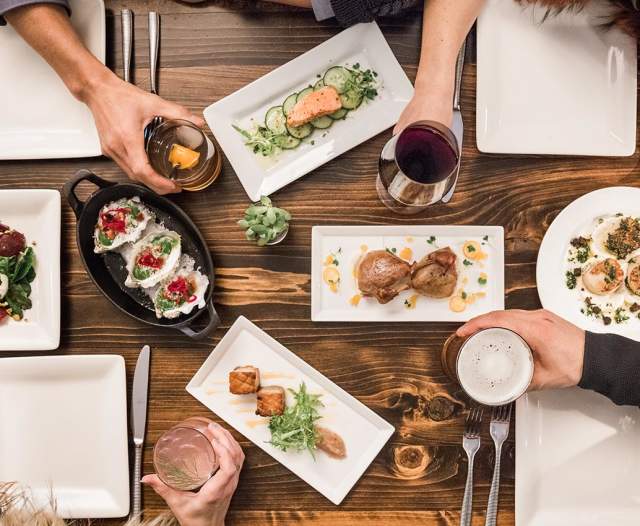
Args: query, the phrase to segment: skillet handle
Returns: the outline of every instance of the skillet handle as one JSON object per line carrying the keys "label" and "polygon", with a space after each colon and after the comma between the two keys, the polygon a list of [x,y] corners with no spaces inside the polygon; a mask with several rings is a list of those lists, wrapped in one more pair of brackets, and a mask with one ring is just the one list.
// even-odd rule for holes
{"label": "skillet handle", "polygon": [[194,331],[190,326],[180,327],[180,331],[194,340],[199,340],[203,339],[216,329],[220,323],[220,319],[213,305],[213,296],[207,304],[207,310],[210,318],[208,324],[204,328],[199,331]]}
{"label": "skillet handle", "polygon": [[105,188],[116,185],[116,183],[102,179],[89,170],[85,169],[80,169],[63,187],[63,193],[69,204],[72,208],[75,214],[76,218],[79,218],[84,208],[84,202],[80,201],[74,192],[78,184],[86,180],[90,181],[100,188]]}

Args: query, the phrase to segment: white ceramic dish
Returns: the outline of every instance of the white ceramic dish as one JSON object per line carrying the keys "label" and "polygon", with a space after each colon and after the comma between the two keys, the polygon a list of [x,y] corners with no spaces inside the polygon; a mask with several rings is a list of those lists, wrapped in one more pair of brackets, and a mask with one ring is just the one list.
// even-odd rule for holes
{"label": "white ceramic dish", "polygon": [[517,1],[489,0],[478,20],[477,39],[477,104],[476,117],[477,145],[480,151],[492,153],[626,156],[634,154],[636,145],[637,41],[618,30],[604,31],[598,24],[597,2],[578,14],[567,12],[541,22],[546,10],[540,6],[523,8]]}
{"label": "white ceramic dish", "polygon": [[[256,202],[261,195],[268,195],[394,125],[413,94],[413,87],[391,50],[376,23],[355,25],[327,41],[205,109],[204,117],[233,167],[250,199]],[[317,76],[332,66],[359,63],[364,69],[371,68],[377,72],[381,87],[378,97],[349,114],[345,121],[336,121],[324,134],[317,131],[312,135],[313,145],[308,141],[293,150],[283,152],[275,158],[266,160],[255,155],[244,143],[244,138],[231,126],[235,124],[249,129],[254,121],[262,121],[268,108],[281,104],[288,95],[302,89],[317,80]]]}
{"label": "white ceramic dish", "polygon": [[59,192],[54,190],[0,190],[0,221],[24,234],[28,244],[33,244],[36,260],[36,277],[32,285],[31,301],[33,305],[31,309],[26,311],[24,319],[18,322],[8,318],[0,322],[0,351],[28,351],[52,350],[58,348],[60,337],[60,248],[61,224],[61,201]]}
{"label": "white ceramic dish", "polygon": [[[248,320],[241,316],[235,322],[187,386],[187,391],[216,414],[283,465],[337,505],[341,502],[378,454],[393,433],[394,428],[368,408],[317,371]],[[259,368],[263,376],[262,385],[280,385],[286,388],[298,388],[301,382],[305,382],[309,392],[319,394],[325,406],[321,411],[323,417],[318,423],[339,433],[346,444],[347,458],[340,460],[334,459],[321,452],[317,452],[315,462],[309,452],[284,452],[269,445],[270,435],[267,425],[268,419],[255,416],[256,395],[236,396],[228,392],[228,373],[238,365],[252,365]]]}
{"label": "white ceramic dish", "polygon": [[[494,226],[315,226],[312,231],[312,289],[311,316],[313,321],[358,321],[381,322],[417,321],[465,321],[480,314],[504,308],[504,232],[502,227]],[[417,261],[430,252],[449,245],[458,257],[457,267],[459,275],[457,291],[463,290],[470,296],[476,293],[484,293],[485,297],[478,298],[462,312],[453,312],[449,307],[449,299],[436,299],[418,296],[413,309],[406,303],[416,294],[413,290],[405,291],[385,305],[379,304],[375,298],[362,297],[356,307],[349,302],[358,292],[354,269],[363,251],[381,249],[394,250],[399,256],[406,247],[412,250],[408,261]],[[333,254],[339,260],[340,280],[338,292],[332,292],[322,277],[327,257]],[[462,247],[465,241],[477,241],[488,257],[480,262],[465,265]],[[487,282],[482,286],[478,281],[481,273],[487,274]],[[427,242],[432,236],[436,237],[432,243]]]}
{"label": "white ceramic dish", "polygon": [[640,515],[640,486],[637,481],[640,468],[640,409],[633,407],[619,407],[599,394],[575,388],[564,390],[530,393],[518,400],[516,425],[515,522],[517,526],[636,526]]}
{"label": "white ceramic dish", "polygon": [[[61,80],[45,61],[23,41],[10,26],[0,28],[0,71],[16,73],[0,75],[0,99],[2,103],[2,117],[0,121],[0,160],[87,157],[101,155],[100,143],[92,115],[88,108],[71,95]],[[105,10],[103,0],[70,0],[72,11],[71,21],[86,46],[102,63],[105,59]]]}
{"label": "white ceramic dish", "polygon": [[52,494],[57,505],[58,514],[64,518],[84,518],[121,517],[129,512],[129,484],[125,363],[121,356],[97,356],[60,356],[9,358],[0,359],[0,418],[3,423],[0,429],[0,481],[16,481],[31,489],[37,505],[48,506]]}
{"label": "white ceramic dish", "polygon": [[632,187],[611,187],[594,191],[578,198],[561,211],[549,227],[543,239],[537,259],[536,278],[538,293],[543,307],[587,330],[594,332],[616,333],[640,341],[640,320],[632,319],[625,323],[620,324],[612,323],[606,327],[600,320],[585,316],[581,311],[583,304],[576,295],[576,291],[567,288],[565,272],[567,268],[566,257],[570,241],[580,233],[599,216],[621,213],[640,217],[640,189]]}

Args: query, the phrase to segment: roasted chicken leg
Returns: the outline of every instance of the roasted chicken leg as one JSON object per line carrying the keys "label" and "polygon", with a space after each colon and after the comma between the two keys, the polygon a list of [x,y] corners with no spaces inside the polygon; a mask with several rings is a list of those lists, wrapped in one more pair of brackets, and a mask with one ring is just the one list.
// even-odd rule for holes
{"label": "roasted chicken leg", "polygon": [[402,291],[411,288],[411,265],[393,254],[385,250],[376,250],[365,253],[360,260],[356,269],[358,288],[364,296],[374,296],[380,304],[386,304],[394,298]]}
{"label": "roasted chicken leg", "polygon": [[445,298],[450,296],[454,293],[457,283],[458,275],[456,267],[456,254],[448,247],[434,251],[427,255],[414,265],[412,272],[411,283],[412,287],[422,295],[435,298]]}

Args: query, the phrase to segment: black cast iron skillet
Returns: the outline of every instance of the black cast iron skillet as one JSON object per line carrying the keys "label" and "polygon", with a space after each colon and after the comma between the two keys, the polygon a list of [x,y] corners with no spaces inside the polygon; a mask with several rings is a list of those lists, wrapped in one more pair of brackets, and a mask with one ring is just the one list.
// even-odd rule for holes
{"label": "black cast iron skillet", "polygon": [[[137,320],[155,326],[176,329],[194,339],[202,339],[216,329],[220,321],[213,304],[214,268],[210,253],[204,239],[198,229],[185,212],[169,200],[156,194],[145,187],[133,184],[118,184],[103,179],[88,170],[84,169],[77,172],[71,180],[64,185],[63,192],[77,218],[77,243],[83,263],[91,279],[101,292],[119,309]],[[116,252],[101,254],[94,253],[94,231],[100,209],[106,204],[124,197],[129,198],[138,196],[142,202],[156,214],[156,221],[164,223],[165,227],[181,235],[182,251],[194,258],[196,268],[200,267],[201,272],[208,276],[210,284],[205,296],[207,309],[196,309],[189,314],[173,319],[157,318],[149,297],[139,289],[129,288],[124,285],[127,274],[123,258]],[[76,186],[86,179],[100,188],[84,202],[80,201],[75,193]],[[192,329],[194,323],[204,312],[208,312],[209,320],[205,327],[199,330]]]}

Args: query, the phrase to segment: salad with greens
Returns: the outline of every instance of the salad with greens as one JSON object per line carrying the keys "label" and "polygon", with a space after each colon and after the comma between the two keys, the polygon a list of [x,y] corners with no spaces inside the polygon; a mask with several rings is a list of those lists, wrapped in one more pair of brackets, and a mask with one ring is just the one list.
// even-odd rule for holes
{"label": "salad with greens", "polygon": [[23,234],[7,226],[0,223],[0,322],[4,319],[10,317],[17,321],[23,320],[25,312],[32,307],[31,296],[32,289],[31,284],[36,276],[36,260],[33,248],[26,245],[26,240]]}
{"label": "salad with greens", "polygon": [[[263,120],[249,129],[244,129],[236,125],[232,125],[243,137],[246,145],[257,155],[271,157],[285,150],[296,149],[304,140],[314,145],[313,134],[317,131],[322,132],[323,136],[336,121],[344,120],[350,112],[357,110],[362,104],[377,98],[380,87],[376,71],[369,69],[363,69],[358,62],[350,66],[346,65],[334,66],[328,69],[322,74],[318,74],[315,83],[311,83],[299,92],[295,92],[286,97],[282,104],[269,108]],[[335,98],[336,104],[327,105],[327,101],[332,104],[331,95]],[[322,93],[323,97],[319,97],[317,93]]]}
{"label": "salad with greens", "polygon": [[319,410],[323,406],[319,395],[309,394],[304,381],[297,391],[289,389],[294,398],[294,405],[287,407],[282,414],[271,417],[269,424],[271,435],[270,443],[275,447],[285,452],[289,450],[300,451],[308,450],[314,456],[320,437],[315,424],[321,417]]}

